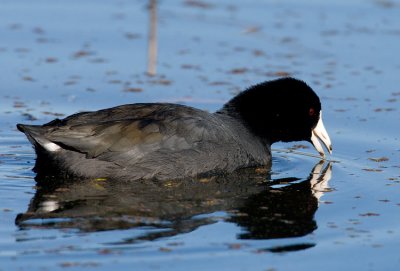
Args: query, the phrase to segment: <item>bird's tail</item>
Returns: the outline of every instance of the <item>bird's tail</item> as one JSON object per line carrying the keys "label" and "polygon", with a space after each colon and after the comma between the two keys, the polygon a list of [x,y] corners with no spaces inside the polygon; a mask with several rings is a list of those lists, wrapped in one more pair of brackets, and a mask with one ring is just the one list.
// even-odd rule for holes
{"label": "bird's tail", "polygon": [[49,144],[51,144],[55,145],[50,140],[46,139],[45,134],[48,128],[40,125],[33,125],[17,124],[17,129],[22,132],[26,135],[28,139],[35,148],[43,148],[48,149]]}

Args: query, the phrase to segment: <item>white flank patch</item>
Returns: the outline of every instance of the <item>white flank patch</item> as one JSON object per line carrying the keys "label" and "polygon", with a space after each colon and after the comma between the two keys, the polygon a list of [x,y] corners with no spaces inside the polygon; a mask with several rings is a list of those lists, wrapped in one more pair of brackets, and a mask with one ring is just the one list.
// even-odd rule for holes
{"label": "white flank patch", "polygon": [[39,208],[38,211],[43,212],[45,213],[54,211],[58,209],[60,207],[58,202],[53,200],[48,200],[41,203]]}
{"label": "white flank patch", "polygon": [[60,150],[61,148],[60,146],[54,143],[50,142],[49,143],[45,143],[43,146],[45,149],[51,152],[54,152]]}

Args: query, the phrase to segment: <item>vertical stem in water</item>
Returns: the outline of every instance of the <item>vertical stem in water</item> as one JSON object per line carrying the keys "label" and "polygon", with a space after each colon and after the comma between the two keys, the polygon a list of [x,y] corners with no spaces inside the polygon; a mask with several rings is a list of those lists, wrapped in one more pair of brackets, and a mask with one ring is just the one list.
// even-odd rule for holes
{"label": "vertical stem in water", "polygon": [[148,46],[148,67],[147,71],[148,75],[152,76],[156,75],[157,53],[157,7],[156,9],[157,4],[157,0],[149,0],[150,23],[149,35]]}

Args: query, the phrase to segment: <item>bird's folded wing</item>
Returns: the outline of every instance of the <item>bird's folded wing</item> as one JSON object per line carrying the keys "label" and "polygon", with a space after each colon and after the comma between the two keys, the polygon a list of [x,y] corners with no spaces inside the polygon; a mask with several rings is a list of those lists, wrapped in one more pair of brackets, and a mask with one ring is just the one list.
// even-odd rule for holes
{"label": "bird's folded wing", "polygon": [[128,120],[117,121],[92,124],[83,124],[71,126],[60,126],[46,133],[46,138],[64,148],[87,154],[87,158],[97,158],[101,160],[138,159],[155,152],[167,152],[171,153],[193,148],[197,143],[204,142],[218,142],[217,131],[209,128],[207,123],[198,118],[189,118],[184,121],[175,119],[165,120],[161,121],[152,119]]}

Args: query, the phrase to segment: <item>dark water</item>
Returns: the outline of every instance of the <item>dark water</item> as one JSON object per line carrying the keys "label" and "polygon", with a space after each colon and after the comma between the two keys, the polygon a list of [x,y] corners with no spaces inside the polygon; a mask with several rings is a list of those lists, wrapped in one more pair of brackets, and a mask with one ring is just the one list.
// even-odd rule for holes
{"label": "dark water", "polygon": [[[339,270],[398,270],[400,265],[400,177],[399,102],[400,98],[398,45],[400,40],[400,4],[395,1],[337,1],[329,3],[314,1],[181,1],[161,1],[158,6],[158,74],[153,77],[146,76],[148,12],[145,1],[34,1],[3,1],[0,11],[0,193],[0,270],[26,270],[83,269],[108,270],[112,268],[136,270],[306,270],[310,269]],[[321,97],[325,124],[333,142],[334,154],[328,159],[335,162],[320,162],[309,143],[275,144],[272,172],[252,169],[228,176],[185,181],[127,183],[111,183],[105,180],[41,186],[36,186],[32,169],[35,156],[27,140],[15,128],[15,123],[43,123],[53,118],[83,110],[98,109],[124,103],[164,101],[183,103],[212,111],[218,108],[233,95],[248,85],[286,75],[298,77],[309,83]]]}

